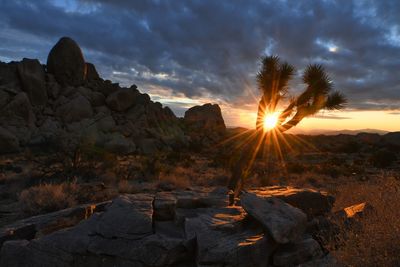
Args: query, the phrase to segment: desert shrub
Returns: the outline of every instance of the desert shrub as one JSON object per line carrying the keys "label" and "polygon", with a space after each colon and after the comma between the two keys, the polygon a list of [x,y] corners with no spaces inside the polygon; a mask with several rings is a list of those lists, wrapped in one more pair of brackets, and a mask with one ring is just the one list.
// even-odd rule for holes
{"label": "desert shrub", "polygon": [[321,174],[329,176],[332,178],[337,178],[341,175],[344,174],[345,170],[344,167],[340,166],[336,166],[329,163],[324,163],[317,165],[314,167],[314,171],[319,174]]}
{"label": "desert shrub", "polygon": [[191,184],[189,180],[189,177],[183,173],[182,174],[179,170],[175,173],[171,173],[166,175],[162,175],[158,183],[157,188],[160,190],[166,190],[166,191],[170,190],[183,189],[188,188]]}
{"label": "desert shrub", "polygon": [[300,163],[296,162],[289,162],[286,167],[287,167],[288,172],[293,173],[299,174],[303,173],[306,169],[304,165]]}
{"label": "desert shrub", "polygon": [[140,162],[141,172],[142,173],[145,180],[155,180],[159,179],[160,173],[162,169],[162,165],[161,162],[160,157],[157,153],[151,157],[143,157]]}
{"label": "desert shrub", "polygon": [[77,185],[73,183],[65,183],[61,184],[43,184],[31,187],[22,191],[19,196],[19,202],[24,212],[31,215],[54,211],[70,207],[76,204],[75,193]]}
{"label": "desert shrub", "polygon": [[137,193],[141,190],[138,190],[138,188],[127,180],[123,180],[119,181],[117,186],[118,188],[118,192],[121,193],[127,193],[131,194],[133,193]]}
{"label": "desert shrub", "polygon": [[356,153],[360,151],[362,147],[362,146],[359,142],[352,140],[349,141],[343,144],[338,147],[337,152],[348,153]]}
{"label": "desert shrub", "polygon": [[373,153],[369,159],[372,165],[379,168],[384,168],[388,167],[394,163],[396,161],[397,157],[395,153],[386,149],[382,149]]}

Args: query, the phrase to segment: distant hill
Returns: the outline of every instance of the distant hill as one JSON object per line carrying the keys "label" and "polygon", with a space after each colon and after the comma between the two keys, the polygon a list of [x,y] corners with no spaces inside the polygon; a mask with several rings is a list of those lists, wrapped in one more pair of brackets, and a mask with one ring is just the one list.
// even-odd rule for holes
{"label": "distant hill", "polygon": [[[341,134],[352,135],[356,135],[360,133],[375,133],[380,135],[384,135],[391,132],[388,131],[376,129],[372,129],[366,128],[368,129],[349,130],[345,129],[341,130],[332,130],[318,129],[306,130],[293,128],[293,130],[287,132],[291,134],[312,135],[337,135]],[[228,127],[230,126],[226,127],[231,131],[235,132],[239,132],[244,131],[250,129],[243,127]]]}
{"label": "distant hill", "polygon": [[341,130],[329,130],[317,129],[309,130],[305,131],[305,130],[296,129],[290,133],[294,134],[315,135],[337,135],[341,134],[352,135],[356,135],[360,133],[375,133],[381,135],[383,135],[389,133],[389,131],[382,130],[376,129],[368,129],[348,130],[347,129]]}

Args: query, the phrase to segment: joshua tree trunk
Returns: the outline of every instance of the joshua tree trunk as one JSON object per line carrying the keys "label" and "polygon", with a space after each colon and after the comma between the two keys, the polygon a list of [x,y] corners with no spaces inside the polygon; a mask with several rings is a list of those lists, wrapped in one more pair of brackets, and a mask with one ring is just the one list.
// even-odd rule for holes
{"label": "joshua tree trunk", "polygon": [[256,130],[262,130],[263,128],[264,119],[266,106],[264,99],[264,97],[263,96],[259,102],[258,107],[258,108],[256,124]]}

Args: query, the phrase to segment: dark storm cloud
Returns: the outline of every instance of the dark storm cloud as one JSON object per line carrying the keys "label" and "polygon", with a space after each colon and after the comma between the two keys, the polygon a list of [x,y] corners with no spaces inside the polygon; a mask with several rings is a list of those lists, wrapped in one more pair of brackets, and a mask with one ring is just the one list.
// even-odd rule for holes
{"label": "dark storm cloud", "polygon": [[[112,1],[102,0],[68,1],[12,1],[0,0],[0,26],[4,29],[0,34],[0,56],[4,59],[19,59],[23,57],[38,57],[44,62],[48,51],[60,36],[71,36],[82,46],[87,60],[95,63],[104,77],[119,81],[125,85],[137,83],[143,91],[157,86],[172,89],[174,93],[183,93],[188,97],[209,95],[234,103],[243,103],[243,99],[252,101],[247,88],[255,88],[254,77],[257,70],[259,57],[265,53],[273,53],[295,65],[300,72],[308,63],[322,63],[333,78],[336,88],[341,90],[348,96],[350,109],[400,109],[400,20],[397,12],[400,8],[400,1],[211,1]],[[297,91],[303,87],[299,84],[293,83]]]}

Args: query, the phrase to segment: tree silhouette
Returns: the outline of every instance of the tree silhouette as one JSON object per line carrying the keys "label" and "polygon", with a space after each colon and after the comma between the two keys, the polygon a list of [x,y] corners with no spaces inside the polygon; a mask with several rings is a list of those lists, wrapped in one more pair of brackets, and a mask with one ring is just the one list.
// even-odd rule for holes
{"label": "tree silhouette", "polygon": [[[282,133],[297,125],[304,118],[315,114],[324,109],[329,110],[337,110],[343,108],[347,101],[343,94],[337,91],[333,90],[333,83],[321,65],[313,64],[307,66],[302,76],[303,82],[306,86],[303,92],[297,96],[293,97],[289,97],[289,82],[293,77],[295,73],[295,68],[286,62],[282,63],[278,56],[267,56],[262,59],[262,64],[257,76],[257,80],[258,86],[262,94],[261,100],[259,101],[255,132],[241,147],[238,152],[232,154],[231,167],[231,177],[228,186],[230,190],[230,204],[234,203],[234,197],[238,195],[245,179],[251,171],[254,160],[263,145],[266,141],[266,135],[264,129],[264,119],[271,114],[276,115],[276,127],[270,130],[274,133]],[[282,108],[278,106],[284,100],[289,100],[286,108],[279,112],[277,110]]]}
{"label": "tree silhouette", "polygon": [[[318,113],[321,109],[333,110],[343,108],[347,100],[342,93],[333,90],[333,85],[332,81],[321,65],[315,64],[307,66],[303,74],[302,79],[306,87],[302,93],[296,97],[291,97],[287,106],[284,110],[279,113],[277,126],[276,129],[282,132],[286,131],[295,126],[304,118]],[[257,131],[262,129],[264,121],[266,115],[275,112],[280,101],[288,98],[289,89],[288,84],[295,73],[294,67],[286,62],[281,63],[279,57],[275,56],[267,56],[262,59],[262,65],[260,70],[257,75],[257,80],[258,86],[262,94],[261,100],[259,102],[256,126]]]}

